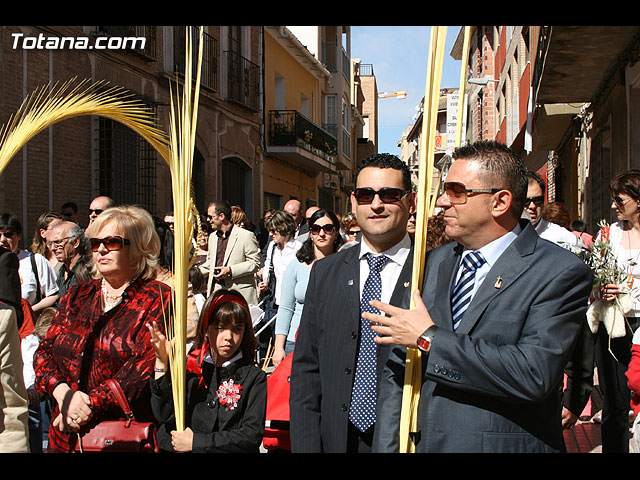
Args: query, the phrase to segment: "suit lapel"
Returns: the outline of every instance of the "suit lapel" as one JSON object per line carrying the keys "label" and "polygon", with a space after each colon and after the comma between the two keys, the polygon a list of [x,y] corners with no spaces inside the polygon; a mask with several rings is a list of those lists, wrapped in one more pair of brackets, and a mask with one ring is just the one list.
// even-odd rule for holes
{"label": "suit lapel", "polygon": [[503,253],[498,259],[489,272],[473,298],[456,332],[467,335],[479,320],[490,302],[497,296],[508,289],[513,282],[532,265],[533,258],[530,254],[535,250],[537,235],[528,221],[528,225]]}
{"label": "suit lapel", "polygon": [[[449,246],[443,248],[451,248],[451,252],[447,256],[445,260],[437,263],[437,268],[433,275],[428,276],[434,284],[427,284],[427,278],[423,286],[423,299],[426,299],[429,294],[433,291],[433,304],[438,305],[442,307],[438,315],[439,317],[438,326],[452,331],[451,297],[451,293],[460,261],[463,249],[462,245],[453,243]],[[430,262],[427,256],[426,265]]]}
{"label": "suit lapel", "polygon": [[225,252],[223,261],[223,265],[227,265],[229,258],[234,246],[238,239],[238,235],[237,228],[241,227],[234,226],[231,231]]}
{"label": "suit lapel", "polygon": [[409,252],[406,260],[400,273],[389,303],[393,305],[408,309],[410,307],[412,270],[414,251],[412,246]]}
{"label": "suit lapel", "polygon": [[360,271],[358,254],[360,250],[359,246],[355,246],[348,249],[344,256],[342,267],[340,270],[338,279],[344,294],[349,314],[347,318],[355,318],[359,323],[360,313],[360,306],[359,281]]}

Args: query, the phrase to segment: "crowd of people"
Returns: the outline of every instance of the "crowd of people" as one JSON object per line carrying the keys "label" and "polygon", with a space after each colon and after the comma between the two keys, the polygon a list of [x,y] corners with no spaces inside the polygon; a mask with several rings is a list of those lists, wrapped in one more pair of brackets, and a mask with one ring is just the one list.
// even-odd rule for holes
{"label": "crowd of people", "polygon": [[[173,212],[157,217],[138,206],[118,205],[103,195],[92,200],[87,227],[82,227],[73,202],[39,216],[30,246],[16,214],[0,214],[0,306],[1,452],[77,452],[96,424],[123,418],[123,413],[108,383],[114,380],[122,389],[136,421],[154,423],[161,452],[262,452],[270,402],[285,401],[285,441],[268,451],[355,453],[399,452],[407,348],[419,349],[423,370],[413,443],[417,452],[564,452],[563,432],[581,420],[587,402],[600,403],[603,452],[628,452],[630,419],[640,418],[640,269],[635,269],[640,253],[640,171],[632,170],[616,176],[609,186],[617,222],[589,235],[583,221],[572,219],[560,202],[545,202],[546,181],[526,168],[520,157],[498,142],[479,142],[456,149],[434,212],[428,219],[423,287],[412,291],[417,200],[407,165],[392,154],[375,154],[359,164],[351,197],[352,211],[343,215],[291,199],[280,209],[269,209],[255,227],[241,208],[221,199],[210,203],[194,237],[187,304],[187,378],[185,390],[185,428],[177,429],[170,362],[171,344],[165,332],[175,283],[173,268]],[[604,281],[592,258],[607,244],[607,268],[622,275],[624,282]],[[606,320],[607,308],[622,310],[624,322],[615,329]],[[284,384],[269,383],[281,369],[286,369]]]}

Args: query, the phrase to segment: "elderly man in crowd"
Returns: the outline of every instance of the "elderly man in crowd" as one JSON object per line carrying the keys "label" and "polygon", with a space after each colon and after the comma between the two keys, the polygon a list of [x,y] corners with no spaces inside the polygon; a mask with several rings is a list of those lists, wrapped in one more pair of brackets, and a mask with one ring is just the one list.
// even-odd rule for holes
{"label": "elderly man in crowd", "polygon": [[84,234],[83,229],[73,222],[63,221],[55,223],[47,234],[48,243],[49,247],[59,262],[63,265],[58,277],[59,299],[65,294],[69,287],[77,283],[90,279],[93,266],[93,259],[91,250],[89,240]]}

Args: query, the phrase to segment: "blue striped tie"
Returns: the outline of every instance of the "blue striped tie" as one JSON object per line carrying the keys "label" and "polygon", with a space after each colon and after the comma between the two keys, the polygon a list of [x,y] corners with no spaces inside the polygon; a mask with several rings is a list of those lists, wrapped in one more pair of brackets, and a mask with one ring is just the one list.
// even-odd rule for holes
{"label": "blue striped tie", "polygon": [[[374,341],[375,333],[370,327],[370,322],[361,318],[360,333],[360,341],[353,388],[352,393],[352,401],[349,416],[353,425],[363,432],[367,430],[376,420],[376,391],[377,347]],[[367,259],[369,266],[369,275],[365,282],[361,300],[361,312],[368,312],[379,314],[379,310],[372,307],[369,303],[372,299],[380,300],[382,284],[380,272],[390,258],[383,255],[375,256],[369,252]]]}
{"label": "blue striped tie", "polygon": [[472,251],[465,256],[462,261],[462,272],[460,277],[452,292],[452,298],[451,302],[452,308],[453,326],[454,330],[458,327],[463,315],[472,299],[472,292],[474,287],[475,277],[475,271],[485,263],[485,259],[479,251]]}

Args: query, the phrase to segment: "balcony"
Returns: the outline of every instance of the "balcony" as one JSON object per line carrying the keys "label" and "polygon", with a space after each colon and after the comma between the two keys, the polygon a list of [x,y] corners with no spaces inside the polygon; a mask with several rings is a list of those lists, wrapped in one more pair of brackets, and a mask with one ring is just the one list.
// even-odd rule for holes
{"label": "balcony", "polygon": [[100,26],[92,33],[97,36],[104,35],[112,37],[118,37],[134,39],[135,38],[144,38],[145,41],[143,46],[128,50],[141,56],[147,61],[153,61],[157,60],[157,42],[156,31],[157,27],[151,26]]}
{"label": "balcony", "polygon": [[[203,46],[201,76],[201,86],[215,92],[218,90],[218,47],[217,39],[203,32]],[[184,75],[185,71],[186,33],[184,28],[175,27],[173,31],[174,45],[174,72]],[[199,33],[197,27],[192,27],[192,33],[193,45],[192,49],[194,72],[194,77],[197,63]]]}
{"label": "balcony", "polygon": [[320,172],[335,172],[336,168],[337,144],[337,139],[295,110],[271,110],[269,114],[269,151],[288,161],[316,174]]}
{"label": "balcony", "polygon": [[227,68],[227,100],[236,102],[255,112],[259,112],[260,67],[247,59],[232,51],[224,51]]}

